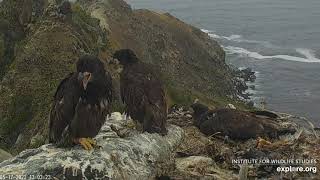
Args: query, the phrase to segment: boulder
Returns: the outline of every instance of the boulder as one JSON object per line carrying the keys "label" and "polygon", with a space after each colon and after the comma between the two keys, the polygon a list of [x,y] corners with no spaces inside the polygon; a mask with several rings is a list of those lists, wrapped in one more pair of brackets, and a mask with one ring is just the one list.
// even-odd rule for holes
{"label": "boulder", "polygon": [[35,149],[29,149],[22,152],[15,157],[0,164],[0,174],[4,175],[9,174],[25,175],[29,177],[37,175],[41,175],[47,177],[61,179],[152,179],[167,173],[172,168],[174,168],[174,151],[181,142],[183,138],[184,133],[182,129],[173,125],[169,125],[168,130],[168,135],[162,136],[157,134],[141,133],[133,129],[128,129],[131,135],[121,139],[111,127],[114,126],[126,128],[127,120],[123,120],[115,117],[122,117],[120,116],[110,116],[95,139],[99,147],[91,151],[87,151],[78,146],[70,148],[58,148],[51,144],[47,144]]}

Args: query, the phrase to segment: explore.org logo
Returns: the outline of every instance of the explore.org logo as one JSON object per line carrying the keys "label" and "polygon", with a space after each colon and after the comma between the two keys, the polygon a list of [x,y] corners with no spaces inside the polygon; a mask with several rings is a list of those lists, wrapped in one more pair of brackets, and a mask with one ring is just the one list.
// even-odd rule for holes
{"label": "explore.org logo", "polygon": [[274,166],[278,166],[276,170],[279,172],[289,173],[290,172],[311,172],[315,174],[317,173],[317,169],[316,165],[317,161],[316,159],[268,159],[270,158],[255,159],[251,158],[253,159],[232,159],[232,164],[243,165],[261,165]]}
{"label": "explore.org logo", "polygon": [[291,172],[311,172],[315,174],[316,172],[317,174],[317,167],[313,166],[314,167],[310,167],[306,166],[308,167],[296,166],[298,167],[292,166],[279,167],[281,166],[277,167],[277,172],[282,172],[286,173]]}

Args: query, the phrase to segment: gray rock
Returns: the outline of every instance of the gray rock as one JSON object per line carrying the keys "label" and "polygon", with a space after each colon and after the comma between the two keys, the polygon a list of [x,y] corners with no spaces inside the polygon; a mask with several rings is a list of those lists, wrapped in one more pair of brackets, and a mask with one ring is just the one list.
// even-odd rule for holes
{"label": "gray rock", "polygon": [[236,109],[236,108],[233,104],[229,104],[225,107],[231,109]]}
{"label": "gray rock", "polygon": [[181,158],[177,158],[176,161],[176,166],[177,172],[175,172],[185,179],[202,179],[206,180],[217,179],[237,179],[236,175],[232,172],[218,167],[211,158],[202,156],[189,156],[191,157]]}
{"label": "gray rock", "polygon": [[182,158],[178,158],[176,161],[176,165],[178,170],[183,171],[189,172],[190,170],[190,168],[201,167],[199,166],[208,167],[210,166],[214,163],[212,159],[208,157],[196,156],[189,156],[191,157]]}
{"label": "gray rock", "polygon": [[[112,131],[110,126],[123,126],[128,122],[124,120],[120,121],[110,116],[95,139],[100,147],[89,152],[78,146],[69,149],[57,148],[51,144],[44,145],[36,149],[31,149],[23,151],[17,156],[0,164],[0,174],[22,174],[27,176],[31,175],[44,175],[48,177],[60,179],[151,179],[166,173],[170,167],[174,167],[174,160],[173,153],[182,140],[185,132],[179,127],[172,125],[168,125],[168,135],[162,136],[157,134],[141,133],[131,133],[136,134],[125,138],[120,138],[116,132]],[[137,131],[133,129],[130,131]]]}

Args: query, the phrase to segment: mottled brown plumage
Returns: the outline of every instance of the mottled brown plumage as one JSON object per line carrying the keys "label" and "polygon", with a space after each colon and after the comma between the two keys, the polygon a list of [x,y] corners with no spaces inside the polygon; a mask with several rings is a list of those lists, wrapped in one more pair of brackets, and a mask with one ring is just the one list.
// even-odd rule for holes
{"label": "mottled brown plumage", "polygon": [[167,133],[166,125],[167,117],[167,107],[164,88],[159,76],[159,75],[154,68],[147,64],[140,62],[132,50],[124,49],[118,51],[114,54],[114,58],[118,59],[123,66],[123,70],[120,77],[120,83],[121,95],[122,99],[126,106],[126,112],[135,120],[143,124],[143,130],[152,133],[159,133],[163,135]]}
{"label": "mottled brown plumage", "polygon": [[287,133],[292,133],[296,131],[294,129],[286,128],[281,128],[277,122],[273,119],[262,117],[257,117],[255,113],[232,109],[223,109],[209,110],[207,106],[199,103],[196,103],[191,106],[193,108],[194,112],[193,116],[194,120],[194,124],[200,129],[200,131],[207,135],[211,135],[220,132],[222,135],[227,136],[233,139],[238,139],[242,140],[259,137],[259,136],[264,137],[276,138],[280,135]]}
{"label": "mottled brown plumage", "polygon": [[87,55],[82,57],[81,57],[77,63],[77,72],[69,74],[59,85],[55,94],[53,105],[50,115],[50,123],[49,142],[61,145],[66,145],[72,142],[77,142],[77,139],[84,138],[92,138],[97,135],[101,127],[105,121],[105,117],[110,111],[110,107],[112,99],[112,83],[111,76],[106,72],[102,63],[98,58]]}

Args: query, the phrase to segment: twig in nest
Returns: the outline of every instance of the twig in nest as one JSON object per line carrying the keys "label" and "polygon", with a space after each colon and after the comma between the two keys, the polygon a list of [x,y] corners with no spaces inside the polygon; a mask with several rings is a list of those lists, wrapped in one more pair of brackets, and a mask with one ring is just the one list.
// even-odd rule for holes
{"label": "twig in nest", "polygon": [[220,134],[221,134],[221,132],[217,132],[209,136],[208,137],[208,138],[212,138],[217,135]]}

